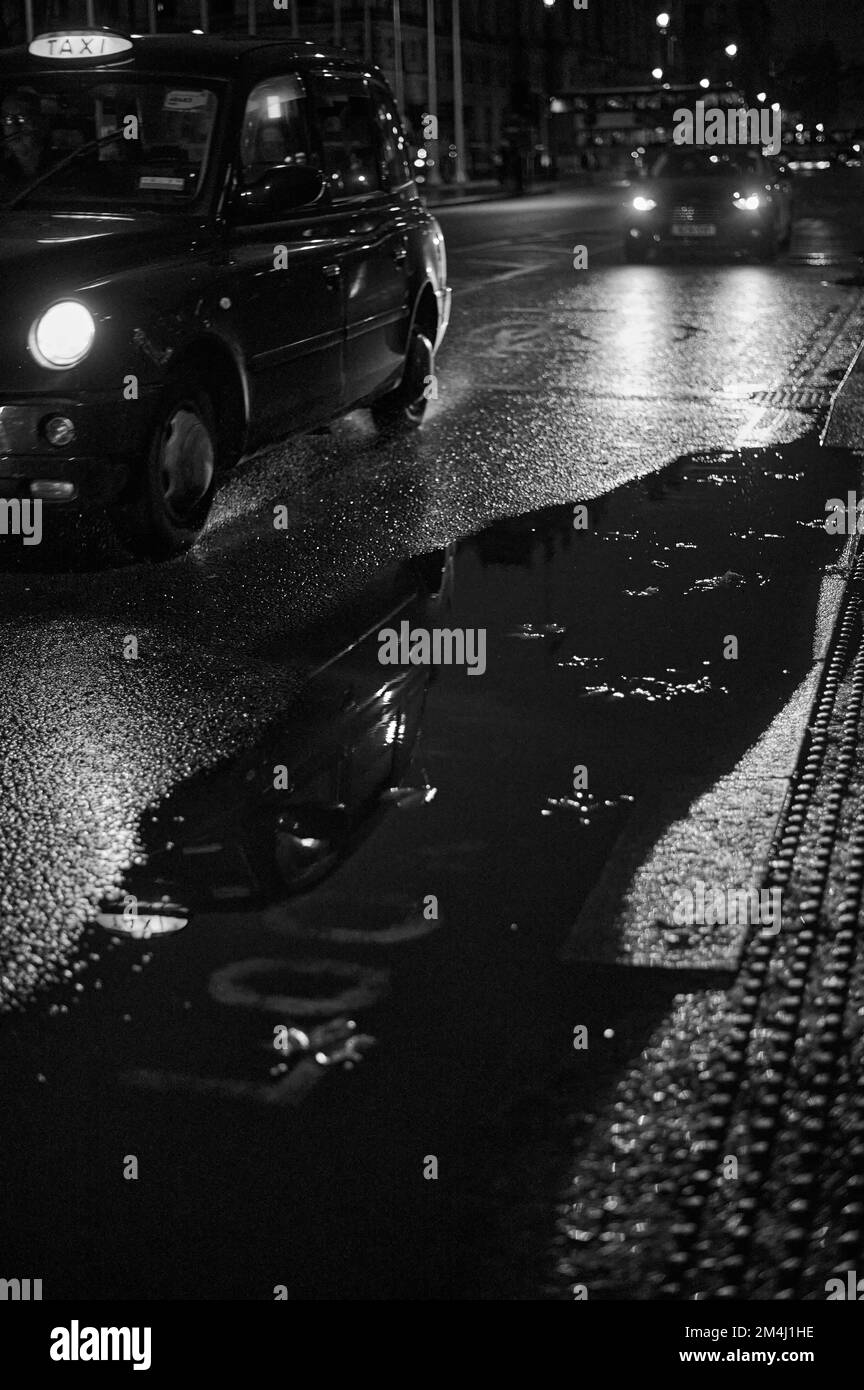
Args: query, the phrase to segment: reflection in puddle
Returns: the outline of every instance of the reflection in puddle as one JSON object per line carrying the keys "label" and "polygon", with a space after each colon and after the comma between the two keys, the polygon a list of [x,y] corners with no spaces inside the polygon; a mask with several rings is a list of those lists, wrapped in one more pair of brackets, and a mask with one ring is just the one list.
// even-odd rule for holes
{"label": "reflection in puddle", "polygon": [[683,695],[706,695],[710,693],[728,693],[728,687],[713,682],[709,675],[704,674],[694,679],[677,682],[655,677],[621,677],[614,686],[607,684],[586,687],[582,693],[586,697],[606,697],[612,699],[640,699],[648,701],[671,700]]}
{"label": "reflection in puddle", "polygon": [[565,626],[552,622],[539,626],[529,623],[522,624],[508,635],[520,640],[536,640],[551,636],[561,636],[566,630]]}
{"label": "reflection in puddle", "polygon": [[[686,461],[581,505],[566,504],[496,521],[446,559],[448,624],[488,627],[488,670],[470,696],[459,672],[401,668],[383,681],[376,640],[379,626],[418,616],[441,584],[441,564],[418,599],[415,568],[387,590],[390,606],[360,601],[342,649],[316,669],[283,719],[241,755],[179,787],[141,822],[142,854],[122,886],[143,903],[182,903],[190,913],[267,912],[290,895],[304,894],[304,903],[381,827],[381,853],[395,832],[383,829],[388,809],[414,807],[424,827],[449,828],[456,807],[485,805],[483,787],[497,787],[502,753],[508,760],[511,795],[486,814],[484,829],[498,872],[522,903],[551,892],[569,907],[570,921],[630,808],[684,769],[703,789],[756,739],[810,664],[808,605],[814,604],[820,570],[837,552],[823,528],[808,531],[792,562],[776,541],[824,510],[825,490],[842,489],[843,466],[821,457],[816,468],[807,444],[786,451],[796,462],[787,472],[763,465],[777,450],[748,451]],[[302,921],[292,940],[394,944],[413,914],[402,909],[395,922]],[[435,738],[453,749],[430,777],[416,768],[413,752],[430,702],[439,712]],[[585,840],[578,851],[582,874],[577,895],[559,841],[544,839],[558,822]],[[578,762],[590,769],[590,791],[572,797],[570,768]],[[501,845],[526,846],[528,863],[511,871]],[[724,660],[724,642],[735,633],[743,659]],[[800,587],[799,613],[788,603],[790,582]],[[663,591],[648,581],[664,566]],[[699,483],[712,481],[710,509]],[[424,847],[438,867],[435,839]]]}
{"label": "reflection in puddle", "polygon": [[[699,592],[706,592],[724,587],[737,587],[747,582],[742,574],[730,570],[723,574],[697,580],[686,592],[690,593]],[[741,539],[748,539],[742,535]]]}
{"label": "reflection in puddle", "polygon": [[[563,1109],[572,1188],[556,1192],[564,1238],[575,1243],[559,1252],[559,1278],[578,1280],[580,1251],[597,1248],[597,1285],[620,1290],[622,1269],[606,1252],[655,1235],[669,1205],[641,1187],[638,1160],[649,1144],[671,1155],[686,1138],[695,1039],[709,1048],[725,996],[681,1004],[684,982],[659,990],[650,972],[596,963],[622,959],[613,915],[619,893],[651,865],[651,892],[628,900],[636,949],[628,959],[692,973],[708,947],[695,931],[673,929],[660,908],[683,879],[736,883],[756,841],[739,815],[738,770],[798,690],[805,690],[813,659],[813,616],[838,541],[824,533],[824,497],[842,494],[848,473],[841,455],[791,446],[799,481],[787,488],[758,451],[723,456],[724,481],[706,491],[685,462],[585,504],[589,526],[573,529],[573,503],[499,521],[459,545],[447,592],[398,565],[337,614],[322,646],[310,646],[276,613],[272,636],[254,646],[262,684],[290,660],[293,681],[247,739],[218,745],[220,762],[195,774],[142,814],[135,860],[83,949],[98,941],[95,1050],[120,1080],[119,1131],[126,1138],[132,1088],[149,1138],[195,1172],[184,1193],[193,1223],[203,1163],[223,1164],[221,1190],[236,1196],[238,1150],[264,1132],[276,1155],[291,1154],[291,1183],[274,1166],[274,1239],[321,1296],[321,1251],[350,1203],[359,1249],[382,1250],[381,1288],[408,1232],[406,1262],[428,1246],[414,1227],[417,1181],[394,1181],[388,1157],[424,1155],[431,1114],[452,1151],[484,1177],[480,1126],[492,1132],[490,1183],[477,1182],[482,1219],[457,1231],[465,1205],[459,1190],[440,1245],[469,1283],[468,1265],[482,1270],[489,1290],[506,1281],[514,1212],[536,1212],[527,1243],[548,1240],[551,1202],[527,1191],[549,1158],[548,1127]],[[465,671],[386,668],[378,660],[378,629],[445,609],[448,627],[488,629],[484,679],[469,680]],[[780,782],[774,745],[759,754],[745,812],[764,811],[760,778]],[[536,1138],[516,1133],[507,1106],[536,1099]],[[591,1026],[591,1061],[580,1071],[572,1048],[573,1024]],[[711,928],[711,967],[727,968],[736,944]],[[39,1076],[55,1078],[58,1030],[39,1053]],[[580,955],[566,957],[584,912],[602,939],[579,940]],[[189,928],[142,937],[150,918]],[[236,1129],[238,1146],[223,1159],[216,1138]],[[662,554],[662,593],[634,603],[655,581]],[[724,638],[736,634],[740,657],[724,660]],[[374,1244],[390,1211],[397,1236]],[[717,850],[721,869],[704,870],[700,856]],[[195,1124],[171,1127],[179,1111],[193,1113]],[[357,1153],[374,1154],[358,1181]],[[254,1286],[255,1270],[230,1280]]]}
{"label": "reflection in puddle", "polygon": [[401,668],[388,680],[379,660],[379,627],[398,616],[435,613],[452,595],[440,593],[441,560],[430,599],[424,577],[418,590],[418,566],[404,566],[387,589],[387,607],[375,609],[380,597],[377,586],[355,617],[361,630],[312,672],[301,694],[282,718],[240,755],[182,784],[141,821],[142,856],[123,881],[130,902],[140,894],[159,904],[172,896],[197,911],[242,905],[251,910],[290,894],[307,891],[332,873],[375,826],[388,809],[429,805],[437,792],[412,762],[432,673],[425,669]]}
{"label": "reflection in puddle", "polygon": [[626,793],[616,798],[606,798],[601,801],[589,791],[575,791],[572,796],[557,798],[547,798],[545,808],[540,812],[544,816],[550,816],[556,811],[570,812],[578,814],[580,825],[589,826],[595,818],[634,801],[634,796]]}

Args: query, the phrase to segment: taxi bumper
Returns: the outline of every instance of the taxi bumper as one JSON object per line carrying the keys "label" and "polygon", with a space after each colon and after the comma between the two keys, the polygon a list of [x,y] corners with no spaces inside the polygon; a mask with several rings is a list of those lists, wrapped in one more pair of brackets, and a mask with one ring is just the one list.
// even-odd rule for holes
{"label": "taxi bumper", "polygon": [[755,213],[732,211],[730,215],[723,212],[705,212],[690,222],[678,221],[668,215],[646,215],[638,220],[630,220],[626,225],[625,237],[636,243],[661,249],[688,252],[743,252],[759,248],[772,239],[774,222],[768,209]]}
{"label": "taxi bumper", "polygon": [[435,345],[436,352],[442,343],[447,331],[450,321],[452,305],[452,288],[444,287],[435,291],[438,308],[438,330]]}
{"label": "taxi bumper", "polygon": [[[153,403],[149,394],[137,401],[118,401],[115,393],[109,398],[30,397],[17,399],[0,396],[0,495],[36,495],[51,501],[110,501],[117,499],[128,481],[131,469],[143,458],[147,443]],[[63,422],[62,443],[51,443],[52,423]]]}

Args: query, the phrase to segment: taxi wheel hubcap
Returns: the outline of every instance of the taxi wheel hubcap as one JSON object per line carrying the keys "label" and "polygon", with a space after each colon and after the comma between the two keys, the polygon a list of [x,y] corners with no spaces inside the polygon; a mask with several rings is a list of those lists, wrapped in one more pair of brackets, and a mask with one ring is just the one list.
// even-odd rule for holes
{"label": "taxi wheel hubcap", "polygon": [[409,367],[409,374],[412,385],[412,396],[411,405],[425,404],[426,397],[425,393],[428,379],[434,377],[434,350],[431,342],[425,334],[418,333],[414,339]]}
{"label": "taxi wheel hubcap", "polygon": [[181,521],[206,495],[211,485],[215,471],[213,442],[209,430],[199,414],[188,406],[176,407],[165,422],[162,434],[159,464],[159,474],[166,506],[170,514]]}
{"label": "taxi wheel hubcap", "polygon": [[427,405],[426,387],[429,381],[434,379],[435,358],[433,345],[427,336],[418,332],[414,337],[408,359],[405,381],[402,388],[403,402],[403,412],[409,421],[416,424],[422,423]]}

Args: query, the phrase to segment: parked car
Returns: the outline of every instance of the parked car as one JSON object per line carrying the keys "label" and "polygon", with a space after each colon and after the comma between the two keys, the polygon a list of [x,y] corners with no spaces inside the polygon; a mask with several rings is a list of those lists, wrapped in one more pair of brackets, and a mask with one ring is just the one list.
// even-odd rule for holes
{"label": "parked car", "polygon": [[164,558],[184,551],[202,534],[220,476],[251,450],[364,404],[387,428],[416,428],[424,417],[438,348],[448,327],[451,299],[442,231],[418,194],[396,103],[380,71],[311,43],[182,36],[132,37],[111,30],[82,30],[46,35],[0,56],[0,239],[2,334],[0,341],[0,491],[67,505],[102,498],[133,553]]}

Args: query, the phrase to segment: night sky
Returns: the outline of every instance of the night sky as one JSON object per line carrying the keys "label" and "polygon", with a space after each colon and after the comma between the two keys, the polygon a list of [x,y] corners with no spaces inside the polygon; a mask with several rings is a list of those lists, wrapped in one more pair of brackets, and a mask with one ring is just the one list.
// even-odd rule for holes
{"label": "night sky", "polygon": [[774,17],[774,42],[777,49],[785,51],[810,43],[816,43],[826,36],[833,38],[840,52],[848,58],[864,61],[864,8],[861,0],[773,0],[772,8]]}

